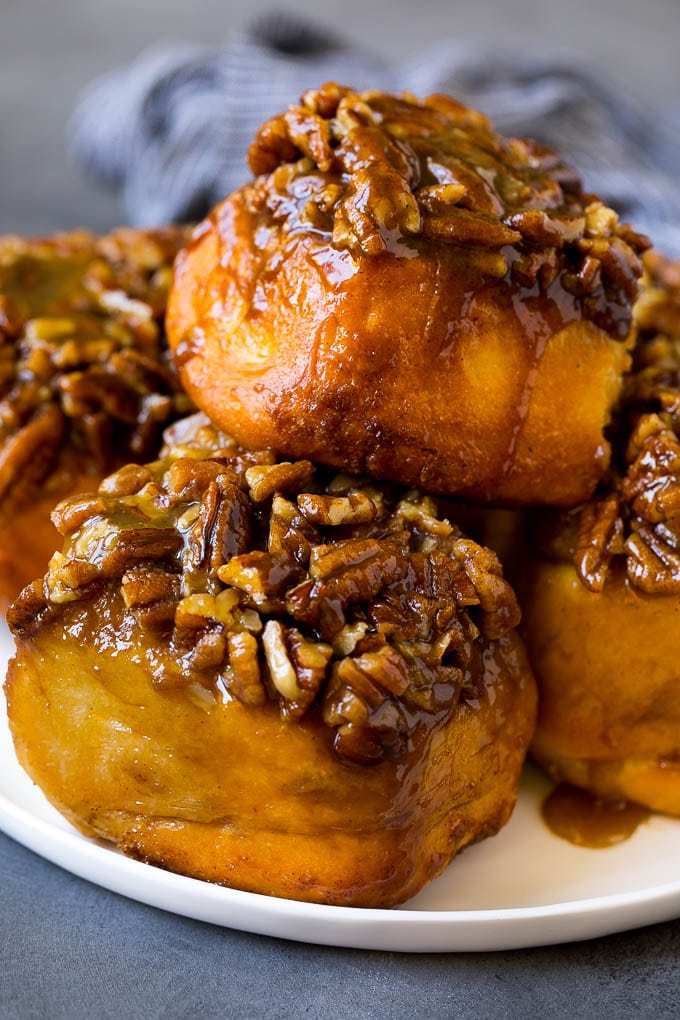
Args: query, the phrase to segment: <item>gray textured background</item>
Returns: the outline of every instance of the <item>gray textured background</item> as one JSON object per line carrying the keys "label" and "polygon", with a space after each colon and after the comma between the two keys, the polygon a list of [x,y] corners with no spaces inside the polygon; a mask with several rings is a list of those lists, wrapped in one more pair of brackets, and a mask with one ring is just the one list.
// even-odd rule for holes
{"label": "gray textured background", "polygon": [[[678,1017],[680,921],[578,945],[509,953],[422,957],[317,948],[216,929],[136,904],[74,878],[0,835],[0,1020],[78,1020],[89,1017],[122,1020],[242,1017],[472,1017],[476,1018],[581,1017]],[[64,145],[65,124],[79,90],[94,75],[134,56],[145,45],[157,39],[214,42],[274,5],[256,0],[115,0],[0,0],[0,231],[35,233],[81,225],[105,229],[120,217],[115,201],[83,184],[69,162]],[[385,57],[403,58],[451,34],[531,49],[541,48],[595,61],[635,93],[660,104],[679,92],[680,0],[577,0],[444,2],[440,0],[343,0],[327,6],[312,0],[289,0],[286,9],[309,13]]]}

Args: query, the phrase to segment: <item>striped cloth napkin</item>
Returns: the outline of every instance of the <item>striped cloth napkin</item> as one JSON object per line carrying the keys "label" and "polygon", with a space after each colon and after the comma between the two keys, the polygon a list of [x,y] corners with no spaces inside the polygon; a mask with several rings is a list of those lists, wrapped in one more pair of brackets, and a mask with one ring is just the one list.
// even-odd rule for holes
{"label": "striped cloth napkin", "polygon": [[258,125],[297,99],[302,91],[331,79],[356,87],[411,91],[419,95],[444,91],[491,116],[501,133],[531,136],[563,151],[583,175],[587,188],[599,194],[667,254],[680,256],[680,107],[655,110],[629,95],[592,68],[514,52],[482,49],[463,40],[452,40],[394,67],[293,16],[279,15],[264,18],[245,33],[235,35],[220,49],[185,45],[155,47],[142,53],[134,63],[98,78],[84,91],[71,121],[72,152],[87,176],[120,192],[127,221],[140,225],[195,220],[248,177],[244,155]]}

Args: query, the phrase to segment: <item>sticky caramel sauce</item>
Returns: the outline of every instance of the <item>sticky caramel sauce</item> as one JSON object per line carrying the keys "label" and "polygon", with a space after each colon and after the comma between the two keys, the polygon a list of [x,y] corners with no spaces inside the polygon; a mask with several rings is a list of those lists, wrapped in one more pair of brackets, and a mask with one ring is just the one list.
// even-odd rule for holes
{"label": "sticky caramel sauce", "polygon": [[642,806],[626,801],[604,801],[583,790],[562,782],[547,797],[542,806],[542,816],[549,829],[557,836],[577,846],[596,848],[613,846],[627,840],[650,815],[650,811]]}

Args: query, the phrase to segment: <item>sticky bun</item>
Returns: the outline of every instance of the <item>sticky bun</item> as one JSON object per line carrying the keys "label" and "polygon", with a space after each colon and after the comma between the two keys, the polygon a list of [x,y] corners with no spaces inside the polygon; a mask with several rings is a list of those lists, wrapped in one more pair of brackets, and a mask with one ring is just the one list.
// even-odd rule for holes
{"label": "sticky bun", "polygon": [[647,243],[595,197],[584,193],[577,174],[554,152],[529,141],[499,137],[485,117],[442,95],[425,99],[349,90],[329,83],[260,128],[248,155],[255,179],[223,201],[199,227],[178,262],[169,302],[168,333],[185,387],[202,411],[246,446],[259,447],[439,493],[456,493],[478,501],[573,506],[590,496],[608,464],[609,445],[603,433],[629,361],[631,307],[637,293],[641,253]]}
{"label": "sticky bun", "polygon": [[606,799],[631,799],[659,811],[680,815],[680,685],[677,680],[680,651],[680,266],[653,255],[646,258],[648,278],[636,310],[640,331],[633,371],[627,381],[614,439],[615,455],[611,472],[592,500],[576,511],[556,516],[543,512],[533,534],[536,561],[523,602],[527,636],[539,687],[539,719],[532,752],[555,778],[566,780]]}
{"label": "sticky bun", "polygon": [[44,580],[27,587],[7,617],[18,642],[6,685],[10,722],[19,760],[53,803],[85,833],[110,840],[130,855],[175,871],[250,891],[334,904],[388,906],[412,896],[465,846],[499,830],[511,813],[535,713],[535,686],[517,633],[518,605],[493,553],[468,539],[440,513],[433,499],[295,461],[278,461],[270,451],[244,451],[198,416],[173,427],[163,459],[145,466],[127,466],[106,479],[93,496],[64,502],[55,510],[55,522],[66,539],[63,552],[55,554]]}
{"label": "sticky bun", "polygon": [[191,407],[169,362],[162,324],[173,258],[188,234],[183,228],[151,231],[120,230],[100,239],[81,231],[38,240],[0,237],[0,609],[42,571],[60,540],[48,517],[56,502],[82,488],[95,488],[106,474],[129,460],[147,460],[157,456],[164,426]]}

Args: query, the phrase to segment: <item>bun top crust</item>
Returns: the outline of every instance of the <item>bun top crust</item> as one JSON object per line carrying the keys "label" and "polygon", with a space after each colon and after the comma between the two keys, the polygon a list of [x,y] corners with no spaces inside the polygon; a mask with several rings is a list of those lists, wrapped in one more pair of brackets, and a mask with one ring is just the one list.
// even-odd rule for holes
{"label": "bun top crust", "polygon": [[415,257],[428,242],[442,243],[476,251],[481,274],[501,278],[508,273],[519,287],[545,290],[558,280],[566,292],[576,298],[580,314],[620,340],[628,336],[641,266],[638,256],[649,244],[595,197],[584,193],[578,173],[556,152],[527,139],[506,138],[496,133],[487,117],[442,94],[420,101],[408,94],[392,95],[377,91],[358,92],[330,83],[302,94],[301,104],[264,123],[248,153],[250,169],[258,176],[252,196],[255,204],[287,233],[308,232],[326,236],[336,248],[360,257],[387,253]]}

